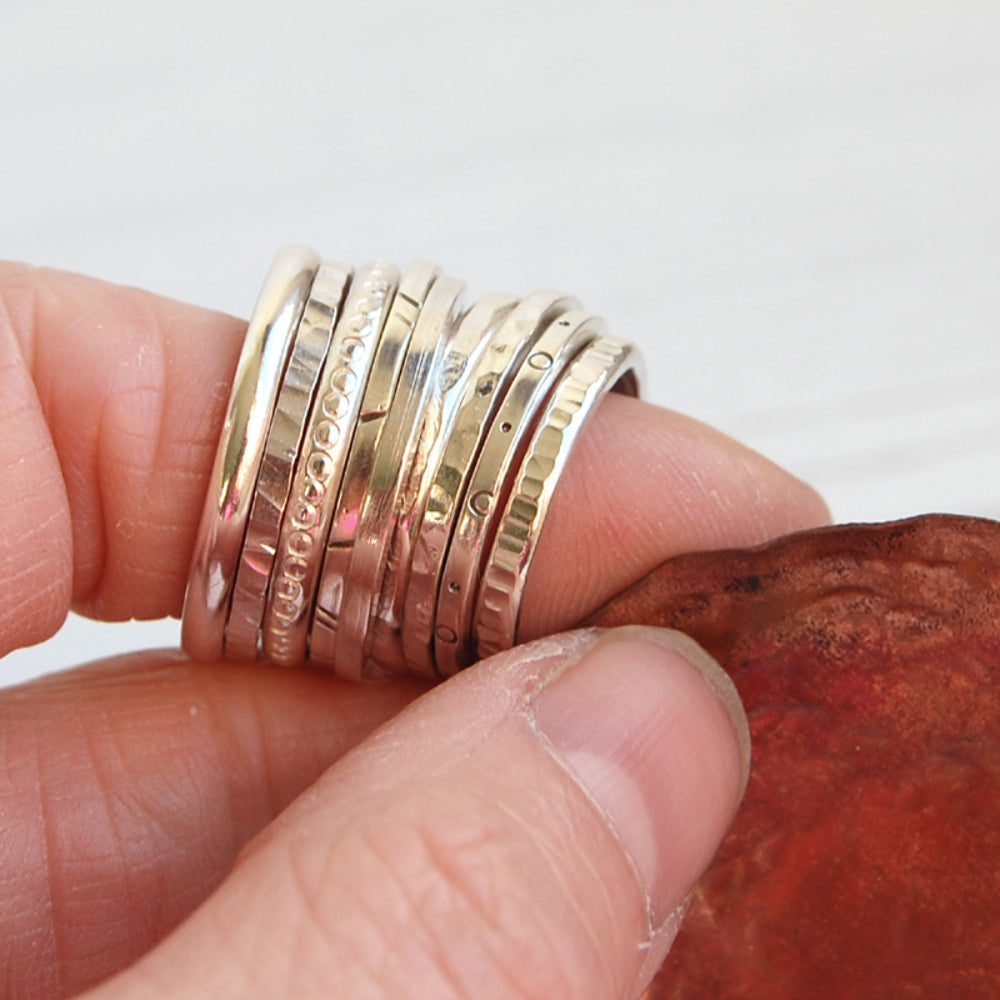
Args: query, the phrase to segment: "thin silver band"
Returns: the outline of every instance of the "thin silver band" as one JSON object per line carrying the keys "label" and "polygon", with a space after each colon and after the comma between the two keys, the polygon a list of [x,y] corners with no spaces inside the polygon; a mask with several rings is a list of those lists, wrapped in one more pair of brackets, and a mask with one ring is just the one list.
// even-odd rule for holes
{"label": "thin silver band", "polygon": [[506,295],[487,296],[466,311],[462,303],[463,285],[420,261],[402,275],[381,262],[352,271],[299,247],[280,252],[269,272],[248,327],[203,512],[184,610],[183,644],[196,659],[263,657],[288,667],[310,662],[356,681],[409,671],[430,679],[444,677],[515,642],[525,585],[570,449],[606,391],[638,392],[635,348],[607,336],[602,322],[557,292],[539,292],[522,300]]}
{"label": "thin silver band", "polygon": [[437,274],[437,267],[425,262],[417,262],[408,268],[398,287],[378,343],[371,373],[366,387],[335,514],[330,527],[310,634],[310,658],[318,664],[335,667],[346,584],[370,479],[389,409],[394,396],[421,305]]}
{"label": "thin silver band", "polygon": [[323,263],[317,271],[295,335],[289,360],[283,374],[265,445],[235,581],[230,611],[226,625],[224,647],[227,658],[251,661],[258,659],[260,648],[260,632],[282,516],[288,501],[295,461],[301,445],[305,418],[312,400],[350,275],[350,270],[338,264]]}
{"label": "thin silver band", "polygon": [[330,348],[318,380],[318,389],[310,412],[281,530],[262,632],[264,657],[283,666],[301,663],[307,656],[309,626],[328,531],[340,491],[349,448],[385,315],[399,282],[398,272],[390,264],[378,263],[358,269],[333,333]]}
{"label": "thin silver band", "polygon": [[541,414],[501,516],[498,530],[483,572],[476,608],[474,629],[477,656],[481,659],[514,645],[523,589],[535,550],[535,544],[551,502],[557,482],[580,431],[604,394],[613,388],[635,396],[638,392],[635,351],[631,345],[603,335],[585,348],[566,370]]}
{"label": "thin silver band", "polygon": [[198,661],[214,661],[223,657],[225,629],[237,567],[267,434],[293,338],[320,260],[314,252],[302,247],[288,247],[279,252],[265,278],[250,320],[237,368],[204,506],[190,572],[182,625],[182,642],[187,654]]}

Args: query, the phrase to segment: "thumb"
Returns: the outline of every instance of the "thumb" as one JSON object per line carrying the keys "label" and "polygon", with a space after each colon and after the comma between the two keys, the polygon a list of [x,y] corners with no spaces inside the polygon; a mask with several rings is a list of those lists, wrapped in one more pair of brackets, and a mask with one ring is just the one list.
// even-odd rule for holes
{"label": "thumb", "polygon": [[221,888],[178,930],[137,965],[95,992],[98,997],[244,997],[459,998],[624,998],[637,996],[652,977],[676,931],[683,902],[722,838],[744,788],[748,765],[749,733],[735,691],[716,663],[685,636],[648,627],[590,631],[543,639],[496,656],[433,690],[333,767],[253,844]]}

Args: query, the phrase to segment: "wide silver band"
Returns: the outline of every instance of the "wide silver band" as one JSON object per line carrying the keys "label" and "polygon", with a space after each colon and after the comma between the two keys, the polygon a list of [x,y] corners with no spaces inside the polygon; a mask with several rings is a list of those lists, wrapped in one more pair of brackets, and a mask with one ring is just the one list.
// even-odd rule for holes
{"label": "wide silver band", "polygon": [[260,292],[239,363],[199,530],[184,611],[182,643],[193,659],[266,659],[289,667],[309,662],[356,681],[412,671],[429,678],[446,676],[515,642],[523,588],[561,471],[587,418],[607,390],[638,393],[636,349],[607,335],[603,323],[558,292],[539,292],[522,300],[506,295],[487,296],[466,311],[461,300],[463,285],[419,261],[402,276],[389,264],[377,263],[356,270],[321,260],[303,247],[279,253]]}

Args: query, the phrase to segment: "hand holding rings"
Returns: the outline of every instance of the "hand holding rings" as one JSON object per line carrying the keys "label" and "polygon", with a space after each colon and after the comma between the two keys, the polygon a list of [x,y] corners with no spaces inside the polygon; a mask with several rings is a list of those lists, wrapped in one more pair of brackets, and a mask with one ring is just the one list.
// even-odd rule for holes
{"label": "hand holding rings", "polygon": [[514,643],[524,583],[550,501],[572,445],[596,403],[609,390],[638,395],[638,363],[636,348],[607,334],[603,322],[560,293],[539,292],[522,299],[494,294],[465,309],[462,284],[420,261],[402,273],[383,261],[352,270],[297,246],[279,252],[259,294],[240,357],[204,507],[184,604],[183,648],[195,659],[265,659],[292,667],[309,661],[353,680],[407,672],[441,678]]}

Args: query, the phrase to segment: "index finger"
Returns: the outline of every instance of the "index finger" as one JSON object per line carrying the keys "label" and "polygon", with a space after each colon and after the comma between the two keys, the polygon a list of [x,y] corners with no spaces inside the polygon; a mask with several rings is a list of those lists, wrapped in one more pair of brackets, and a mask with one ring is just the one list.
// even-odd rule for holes
{"label": "index finger", "polygon": [[[1,265],[0,276],[0,501],[6,514],[0,524],[0,572],[9,585],[0,592],[0,654],[47,637],[57,629],[70,608],[104,620],[147,619],[179,614],[204,494],[245,325],[235,318],[86,278],[16,265]],[[691,549],[747,544],[826,520],[826,507],[811,489],[750,450],[688,418],[627,399],[607,398],[579,440],[555,495],[525,590],[521,638],[569,626],[670,554]]]}

